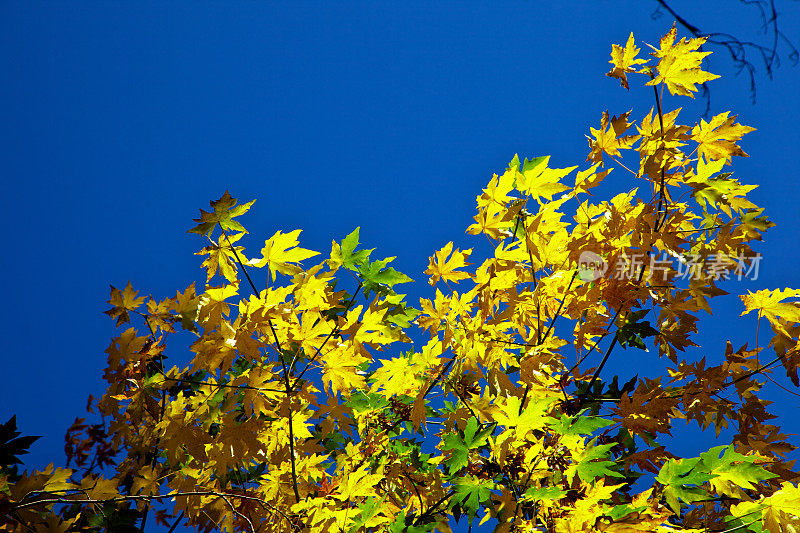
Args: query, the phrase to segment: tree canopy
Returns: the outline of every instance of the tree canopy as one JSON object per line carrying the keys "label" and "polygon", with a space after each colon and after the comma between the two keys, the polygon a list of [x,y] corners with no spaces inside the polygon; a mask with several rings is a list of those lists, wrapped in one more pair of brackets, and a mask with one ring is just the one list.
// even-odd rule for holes
{"label": "tree canopy", "polygon": [[[490,522],[498,533],[517,531],[795,531],[800,524],[800,476],[790,455],[795,448],[760,395],[766,377],[800,387],[800,290],[786,288],[741,294],[742,316],[754,312],[764,327],[752,346],[705,346],[705,358],[690,357],[701,310],[711,313],[721,280],[746,278],[758,268],[760,256],[751,246],[773,224],[747,196],[756,186],[744,184],[728,170],[735,158],[748,156],[738,143],[751,130],[728,112],[688,125],[679,124],[680,108],[665,107],[718,77],[702,69],[704,38],[678,39],[674,25],[647,57],[633,36],[612,48],[609,75],[626,88],[635,80],[653,88],[653,108],[639,119],[602,112],[599,127],[589,127],[589,154],[583,168],[551,166],[550,157],[512,158],[477,197],[477,212],[466,232],[476,236],[475,247],[460,250],[450,241],[432,255],[425,273],[433,292],[415,308],[400,291],[411,279],[360,242],[359,229],[334,241],[325,253],[301,247],[301,230],[274,233],[254,254],[244,248],[250,237],[243,222],[255,201],[241,203],[227,191],[194,221],[207,281],[201,290],[193,283],[167,298],[142,297],[135,287],[111,288],[108,313],[120,330],[107,349],[106,392],[86,406],[100,421],[77,420],[66,436],[67,467],[20,473],[15,466],[34,438],[20,437],[14,418],[0,428],[0,529],[7,531],[136,531],[154,520],[171,531],[182,524],[203,531],[409,532],[443,531]],[[693,457],[679,457],[659,440],[680,430],[678,420],[717,433],[732,428],[732,440]],[[620,378],[603,375],[607,362],[623,350],[639,354],[652,349],[653,361]],[[599,202],[592,194],[607,190],[613,165],[628,186]],[[172,349],[191,336],[188,357]],[[409,343],[415,328],[425,342]]]}

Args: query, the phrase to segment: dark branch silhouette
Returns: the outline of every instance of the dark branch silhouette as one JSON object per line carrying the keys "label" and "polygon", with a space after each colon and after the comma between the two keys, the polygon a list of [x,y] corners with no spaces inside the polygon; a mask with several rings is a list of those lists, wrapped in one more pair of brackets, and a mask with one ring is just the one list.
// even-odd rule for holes
{"label": "dark branch silhouette", "polygon": [[[778,22],[779,17],[773,0],[739,0],[740,3],[757,10],[761,21],[761,30],[765,36],[764,43],[742,40],[729,33],[723,32],[705,32],[678,13],[664,0],[656,0],[658,6],[651,16],[654,20],[663,16],[665,11],[695,37],[707,37],[707,44],[724,48],[730,57],[738,75],[745,71],[749,79],[751,102],[756,103],[756,86],[755,79],[757,68],[752,56],[759,57],[767,76],[771,81],[775,69],[780,66],[780,49],[788,47],[789,51],[788,56],[793,66],[797,66],[800,55],[798,49],[780,29]],[[706,102],[705,114],[708,115],[710,108],[710,94],[707,84],[702,85],[702,94]]]}

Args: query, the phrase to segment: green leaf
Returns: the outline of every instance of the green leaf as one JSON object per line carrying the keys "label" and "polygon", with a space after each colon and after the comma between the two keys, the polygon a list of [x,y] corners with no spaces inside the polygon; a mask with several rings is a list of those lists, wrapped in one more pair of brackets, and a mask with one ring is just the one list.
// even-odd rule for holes
{"label": "green leaf", "polygon": [[199,224],[186,232],[195,233],[208,236],[214,229],[218,223],[224,232],[232,231],[237,231],[247,233],[246,229],[239,223],[233,220],[233,217],[240,216],[249,210],[255,200],[248,203],[234,207],[237,203],[237,199],[231,197],[227,189],[224,194],[219,200],[209,202],[214,212],[207,212],[201,209],[201,217],[198,219],[192,219]]}
{"label": "green leaf", "polygon": [[443,438],[443,450],[451,450],[451,454],[444,462],[448,467],[451,474],[468,465],[469,450],[478,448],[487,442],[488,437],[495,429],[496,423],[490,424],[478,431],[478,421],[475,417],[471,417],[467,422],[463,435],[453,433],[445,434]]}
{"label": "green leaf", "polygon": [[528,160],[527,157],[522,165],[521,171],[524,173],[533,170],[542,165],[546,165],[549,160],[550,156],[539,156]]}
{"label": "green leaf", "polygon": [[364,527],[369,520],[376,514],[386,499],[385,497],[380,499],[373,497],[366,499],[363,503],[359,505],[360,513],[353,525],[349,528],[349,533],[353,533],[362,527]]}
{"label": "green leaf", "polygon": [[353,412],[357,414],[368,411],[372,411],[384,408],[388,405],[388,401],[382,396],[376,393],[368,393],[358,390],[353,392],[350,399],[345,402],[345,405],[353,410]]}
{"label": "green leaf", "polygon": [[601,417],[589,416],[582,416],[580,414],[573,417],[562,415],[560,419],[550,418],[546,425],[562,436],[584,435],[590,435],[596,430],[613,424],[614,422]]}
{"label": "green leaf", "polygon": [[746,456],[735,451],[732,445],[715,447],[700,455],[703,469],[711,473],[713,477],[711,481],[712,485],[720,481],[729,481],[744,489],[756,489],[755,484],[765,480],[774,478],[779,476],[753,464],[756,458],[752,456]]}
{"label": "green leaf", "polygon": [[525,498],[534,501],[547,500],[558,500],[567,494],[567,492],[562,490],[559,486],[548,486],[546,487],[534,487],[528,488],[525,492]]}
{"label": "green leaf", "polygon": [[709,481],[712,477],[708,471],[701,468],[695,469],[702,459],[699,458],[692,458],[688,459],[669,459],[661,468],[655,480],[664,485],[681,484],[701,484]]}
{"label": "green leaf", "polygon": [[357,272],[361,275],[363,284],[363,289],[365,293],[377,289],[381,284],[390,288],[399,283],[405,283],[413,281],[411,278],[397,271],[394,268],[386,266],[396,257],[391,257],[381,260],[377,260],[371,263],[366,262],[357,265]]}
{"label": "green leaf", "polygon": [[620,477],[625,477],[620,473],[609,469],[609,467],[617,465],[614,461],[610,460],[610,449],[616,445],[616,443],[605,444],[601,445],[595,445],[596,439],[592,439],[580,456],[575,458],[576,462],[569,467],[565,473],[568,478],[572,477],[576,474],[584,482],[590,482],[596,478],[605,476]]}
{"label": "green leaf", "polygon": [[643,510],[647,509],[647,506],[634,507],[628,504],[621,504],[614,507],[609,511],[604,514],[615,521],[626,516],[631,513],[643,511]]}
{"label": "green leaf", "polygon": [[369,256],[374,249],[355,251],[359,244],[359,237],[360,227],[358,227],[343,239],[341,244],[333,243],[331,255],[331,267],[343,266],[349,270],[353,271],[357,271],[358,266],[368,262]]}
{"label": "green leaf", "polygon": [[472,517],[477,516],[477,512],[481,503],[488,501],[491,496],[491,492],[495,487],[495,483],[491,480],[481,479],[471,475],[459,478],[455,481],[454,488],[455,493],[451,499],[451,504],[459,504],[462,509],[467,511],[467,514]]}
{"label": "green leaf", "polygon": [[709,497],[708,492],[696,486],[710,481],[716,475],[709,472],[701,463],[701,458],[693,458],[689,459],[670,459],[664,464],[656,477],[656,481],[664,485],[663,493],[670,508],[676,513],[680,513],[680,505],[679,500],[688,503],[704,499]]}

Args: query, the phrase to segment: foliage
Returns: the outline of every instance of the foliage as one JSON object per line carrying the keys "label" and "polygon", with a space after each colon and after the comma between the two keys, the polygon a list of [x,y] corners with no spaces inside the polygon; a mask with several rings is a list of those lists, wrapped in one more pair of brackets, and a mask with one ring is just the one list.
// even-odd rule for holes
{"label": "foliage", "polygon": [[[332,245],[327,259],[303,266],[320,253],[299,247],[300,230],[272,235],[254,258],[239,243],[247,231],[238,220],[254,203],[240,204],[226,192],[190,231],[210,240],[200,252],[208,281],[200,293],[193,284],[163,301],[141,296],[130,286],[112,290],[108,313],[122,330],[108,346],[107,392],[89,406],[101,413],[103,422],[89,426],[79,418],[67,436],[68,460],[76,466],[15,475],[5,468],[0,473],[0,528],[8,531],[143,530],[151,510],[163,526],[190,525],[199,530],[389,532],[449,531],[462,520],[496,523],[495,531],[794,531],[800,521],[798,475],[787,455],[794,449],[771,419],[759,379],[781,364],[795,387],[800,356],[800,291],[790,289],[743,294],[744,314],[754,312],[771,325],[774,359],[762,363],[764,347],[705,347],[710,361],[685,358],[697,332],[698,311],[711,311],[710,299],[725,293],[717,283],[757,267],[758,255],[749,247],[772,224],[746,196],[753,189],[722,170],[737,156],[746,156],[737,143],[751,129],[725,113],[691,127],[676,122],[680,109],[662,112],[663,92],[692,97],[698,85],[717,77],[701,70],[701,39],[678,40],[674,26],[646,60],[633,39],[613,48],[610,75],[628,87],[630,74],[643,75],[657,105],[634,126],[629,113],[602,116],[600,128],[590,128],[588,169],[551,168],[549,158],[513,159],[502,174],[493,176],[477,200],[477,214],[467,233],[484,236],[489,245],[482,261],[476,248],[458,250],[450,242],[432,256],[426,273],[436,292],[415,310],[397,290],[412,280],[360,246],[358,229]],[[691,458],[679,458],[658,441],[680,420],[734,433],[731,442]],[[615,348],[644,353],[650,346],[665,368],[644,377],[600,377]],[[602,184],[612,162],[628,171],[639,186],[595,203],[590,190]],[[167,343],[182,331],[193,336],[190,360],[167,365]],[[427,341],[409,348],[410,327],[418,325]],[[12,458],[31,442],[17,439],[9,447]]]}

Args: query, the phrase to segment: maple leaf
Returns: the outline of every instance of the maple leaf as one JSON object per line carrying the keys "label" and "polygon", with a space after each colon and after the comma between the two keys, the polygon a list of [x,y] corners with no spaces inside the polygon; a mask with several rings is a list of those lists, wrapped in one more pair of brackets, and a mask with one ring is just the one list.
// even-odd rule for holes
{"label": "maple leaf", "polygon": [[401,394],[406,394],[417,388],[416,380],[410,378],[415,375],[417,369],[415,363],[411,361],[408,357],[398,357],[381,361],[381,367],[374,372],[371,378],[374,382],[376,390],[382,390],[385,397],[390,397]]}
{"label": "maple leaf", "polygon": [[600,172],[596,172],[601,163],[596,161],[589,169],[577,172],[575,179],[575,183],[571,194],[576,195],[584,192],[590,195],[592,194],[588,190],[593,187],[598,186],[611,171],[613,169],[608,169]]}
{"label": "maple leaf", "polygon": [[146,297],[137,297],[139,291],[133,291],[130,280],[123,291],[111,286],[111,295],[108,303],[114,307],[104,312],[112,318],[117,318],[117,326],[130,322],[129,311],[134,311],[141,306]]}
{"label": "maple leaf", "polygon": [[507,428],[515,428],[516,434],[520,439],[524,438],[530,431],[542,429],[547,423],[547,417],[545,416],[550,406],[558,399],[545,397],[531,399],[527,404],[524,409],[521,409],[521,398],[513,396],[507,399],[505,403],[495,415],[495,420],[498,424]]}
{"label": "maple leaf", "polygon": [[155,470],[151,466],[147,465],[140,468],[137,472],[131,487],[131,492],[134,494],[139,494],[141,493],[149,495],[158,493],[160,482],[160,480]]}
{"label": "maple leaf", "polygon": [[607,476],[618,477],[624,477],[623,474],[609,469],[617,464],[610,459],[610,449],[616,445],[616,443],[596,445],[596,438],[590,441],[585,448],[573,456],[574,461],[566,470],[564,474],[567,479],[574,480],[576,476],[582,481],[588,483],[599,477]]}
{"label": "maple leaf", "polygon": [[354,524],[350,528],[348,533],[356,533],[360,528],[379,525],[375,518],[380,518],[379,516],[383,510],[386,497],[379,498],[375,497],[368,497],[363,504],[358,506],[361,512],[356,519]]}
{"label": "maple leaf", "polygon": [[358,265],[357,271],[361,275],[362,281],[362,286],[365,293],[372,291],[379,293],[385,293],[387,288],[389,293],[393,292],[392,288],[395,284],[411,282],[411,278],[387,265],[395,259],[395,257],[389,257],[382,260],[377,260],[371,263],[368,262]]}
{"label": "maple leaf", "polygon": [[800,486],[796,486],[789,482],[783,482],[780,489],[770,496],[757,501],[747,501],[731,506],[730,511],[733,516],[740,519],[733,524],[750,525],[754,515],[760,515],[764,531],[783,533],[792,533],[797,530],[797,526],[800,521],[798,514],[800,507]]}
{"label": "maple leaf", "polygon": [[303,260],[320,254],[318,252],[298,247],[299,242],[297,238],[302,230],[298,229],[285,234],[279,231],[266,241],[264,246],[261,251],[262,259],[252,259],[248,264],[258,267],[269,266],[272,281],[275,282],[277,272],[289,275],[297,273],[301,271],[301,266],[293,263],[298,263]]}
{"label": "maple leaf", "polygon": [[384,478],[382,474],[370,474],[367,466],[362,466],[357,470],[346,475],[340,476],[336,491],[331,495],[343,501],[350,501],[357,497],[363,497],[373,495],[375,485]]}
{"label": "maple leaf", "polygon": [[755,464],[756,457],[743,455],[735,452],[732,445],[715,447],[700,455],[702,467],[714,476],[710,481],[711,486],[720,493],[739,498],[740,494],[731,490],[729,485],[733,484],[744,489],[754,490],[759,482],[779,476]]}
{"label": "maple leaf", "polygon": [[51,462],[43,473],[48,476],[43,488],[46,491],[50,491],[54,492],[58,491],[62,491],[74,488],[75,484],[69,481],[69,480],[73,473],[74,470],[62,468],[53,468],[53,464]]}
{"label": "maple leaf", "polygon": [[[464,261],[471,253],[472,249],[461,251],[457,249],[453,251],[453,242],[449,241],[444,247],[429,258],[429,266],[424,273],[429,275],[429,285],[435,285],[441,278],[445,281],[452,281],[456,283],[461,280],[469,278],[469,274],[465,272],[456,270],[456,269],[470,265]],[[452,254],[448,260],[447,258],[452,251]]]}
{"label": "maple leaf", "polygon": [[535,199],[541,204],[541,199],[552,200],[552,197],[556,194],[570,189],[570,187],[560,182],[561,178],[565,177],[574,170],[578,166],[574,166],[562,169],[554,169],[548,168],[547,164],[549,160],[549,156],[543,156],[530,161],[526,159],[521,167],[521,171],[517,176],[515,183],[516,188],[521,192],[531,195]]}
{"label": "maple leaf", "polygon": [[491,480],[481,479],[472,475],[458,478],[455,482],[453,489],[455,493],[452,498],[451,504],[459,504],[461,508],[467,510],[469,516],[476,517],[480,504],[487,501],[491,497],[492,491],[496,488],[496,484]]}
{"label": "maple leaf", "polygon": [[785,299],[800,297],[800,290],[787,288],[780,290],[771,290],[765,289],[754,292],[748,291],[747,295],[740,296],[746,309],[740,315],[740,317],[751,312],[758,309],[759,316],[764,316],[781,332],[788,334],[785,323],[781,323],[780,318],[796,323],[800,323],[800,303],[796,302],[784,302]]}
{"label": "maple leaf", "polygon": [[41,436],[28,436],[20,437],[21,432],[17,431],[16,418],[15,414],[4,424],[0,425],[0,468],[10,467],[17,464],[22,464],[19,455],[27,454],[30,447]]}
{"label": "maple leaf", "polygon": [[488,438],[493,432],[497,424],[495,423],[489,424],[479,430],[479,422],[474,416],[469,418],[463,432],[445,434],[442,438],[442,449],[451,451],[450,456],[444,462],[451,474],[466,466],[469,462],[469,451],[478,448],[486,443]]}
{"label": "maple leaf", "polygon": [[599,502],[610,499],[612,496],[624,484],[605,486],[605,479],[601,479],[587,487],[585,496],[577,501],[574,505],[566,509],[566,517],[560,518],[555,529],[557,531],[586,531],[593,529],[590,525],[594,525],[598,516],[603,515],[611,508],[606,505]]}
{"label": "maple leaf", "polygon": [[622,86],[629,90],[627,78],[627,73],[632,72],[637,72],[633,65],[644,64],[649,60],[637,58],[636,57],[640,49],[636,47],[633,33],[631,33],[625,46],[623,47],[613,43],[610,62],[614,68],[605,75],[607,76],[619,79]]}
{"label": "maple leaf", "polygon": [[374,249],[355,251],[359,243],[359,239],[360,227],[356,227],[354,231],[347,235],[340,244],[335,241],[332,242],[331,254],[328,263],[331,269],[336,269],[342,266],[352,271],[356,271],[358,266],[369,262],[369,256]]}
{"label": "maple leaf", "polygon": [[621,115],[610,118],[608,111],[604,111],[601,118],[601,126],[598,130],[590,127],[592,137],[588,136],[591,151],[586,160],[595,163],[600,163],[603,167],[603,153],[607,154],[611,156],[616,156],[621,155],[619,150],[630,148],[639,136],[630,135],[626,136],[622,135],[634,124],[628,122],[631,111],[625,113]]}
{"label": "maple leaf", "polygon": [[194,321],[198,318],[200,299],[196,294],[194,282],[183,292],[178,291],[173,302],[173,309],[180,320],[182,328],[197,333],[197,328]]}
{"label": "maple leaf", "polygon": [[244,233],[248,231],[238,222],[232,219],[246,213],[255,201],[254,199],[246,204],[236,206],[237,199],[231,197],[227,189],[222,197],[215,201],[209,202],[214,212],[207,212],[201,209],[201,217],[198,219],[192,219],[199,224],[186,232],[191,233],[196,233],[208,236],[218,224],[224,232],[233,231],[238,231]]}
{"label": "maple leaf", "polygon": [[228,316],[230,309],[230,304],[225,301],[227,299],[238,294],[238,282],[232,284],[219,287],[208,287],[204,295],[201,296],[197,304],[197,319],[211,329],[219,324],[223,316]]}
{"label": "maple leaf", "polygon": [[712,52],[696,52],[705,42],[707,38],[701,37],[688,40],[684,37],[676,43],[677,31],[675,24],[672,29],[660,39],[660,49],[652,48],[656,51],[650,54],[659,59],[657,67],[658,75],[645,85],[656,85],[663,82],[672,95],[684,95],[694,98],[693,92],[697,91],[696,84],[701,84],[719,78],[719,76],[701,70],[700,66],[703,58]]}
{"label": "maple leaf", "polygon": [[686,459],[668,459],[657,474],[656,481],[664,485],[663,493],[670,508],[676,513],[680,513],[680,507],[679,500],[689,503],[710,497],[708,492],[698,486],[711,480],[716,475],[701,467],[697,468],[701,463],[701,457]]}
{"label": "maple leaf", "polygon": [[[237,256],[241,261],[246,262],[243,254],[244,248],[240,246],[232,247],[233,243],[238,241],[245,233],[236,233],[234,234],[220,236],[219,243],[212,241],[211,246],[205,247],[193,255],[210,255],[204,261],[201,266],[207,269],[207,281],[211,280],[218,270],[228,281],[233,282],[237,280]],[[224,238],[226,244],[222,244]]]}
{"label": "maple leaf", "polygon": [[720,160],[730,163],[732,156],[749,157],[736,143],[747,133],[755,131],[755,128],[736,123],[736,115],[729,117],[729,112],[723,112],[713,117],[709,123],[703,120],[691,130],[691,139],[698,143],[697,151],[698,155],[704,157],[707,161]]}
{"label": "maple leaf", "polygon": [[547,425],[557,433],[564,436],[581,435],[589,435],[600,428],[615,424],[614,422],[600,417],[590,416],[579,414],[578,416],[572,417],[563,414],[559,419],[548,417]]}
{"label": "maple leaf", "polygon": [[341,392],[348,397],[355,391],[365,387],[365,380],[364,373],[360,370],[360,365],[369,359],[361,355],[355,354],[348,350],[340,348],[328,352],[324,355],[323,362],[323,381],[327,390],[334,393]]}
{"label": "maple leaf", "polygon": [[110,499],[119,495],[118,482],[112,479],[107,479],[97,476],[87,476],[81,480],[81,491],[85,491],[89,498],[100,500]]}

